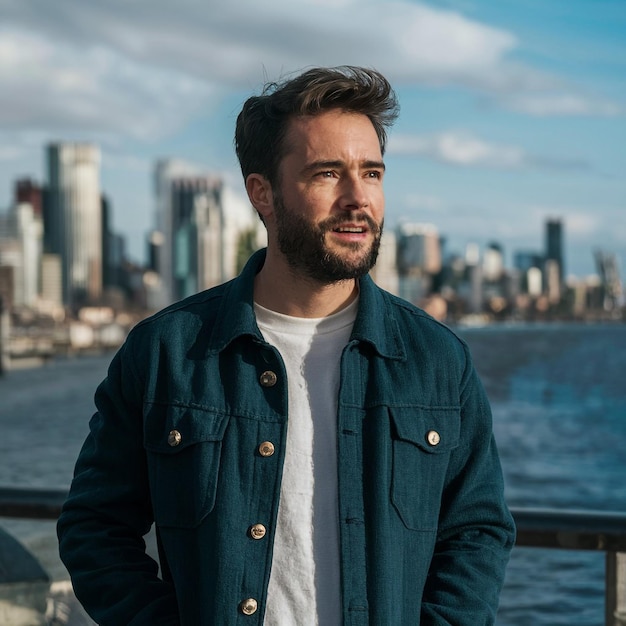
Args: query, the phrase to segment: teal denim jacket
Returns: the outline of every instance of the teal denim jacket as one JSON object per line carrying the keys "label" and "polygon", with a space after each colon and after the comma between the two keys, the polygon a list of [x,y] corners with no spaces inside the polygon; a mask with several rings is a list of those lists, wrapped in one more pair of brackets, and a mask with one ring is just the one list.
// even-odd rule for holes
{"label": "teal denim jacket", "polygon": [[[96,621],[103,625],[201,625],[262,624],[270,571],[288,423],[287,376],[280,354],[262,339],[253,312],[253,281],[264,260],[263,250],[253,256],[238,279],[179,302],[137,325],[111,363],[108,375],[96,392],[97,411],[90,423],[90,432],[78,459],[70,493],[58,523],[61,555],[72,577],[76,595]],[[514,525],[504,500],[502,473],[492,433],[490,408],[464,342],[419,309],[379,289],[368,276],[361,280],[359,309],[350,341],[343,349],[337,419],[341,585],[343,624],[392,626],[449,624],[473,626],[493,624],[508,556],[514,542]],[[161,569],[145,554],[143,536],[156,523]],[[250,526],[261,523],[268,531],[260,540],[251,537]],[[245,615],[241,602],[254,598],[257,610]]]}

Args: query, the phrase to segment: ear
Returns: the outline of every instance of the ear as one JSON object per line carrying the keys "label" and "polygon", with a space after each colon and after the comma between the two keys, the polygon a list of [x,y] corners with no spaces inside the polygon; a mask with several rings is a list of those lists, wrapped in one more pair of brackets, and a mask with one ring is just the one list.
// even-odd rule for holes
{"label": "ear", "polygon": [[246,179],[246,190],[251,203],[264,221],[273,211],[274,209],[273,195],[271,186],[268,180],[260,174],[252,173]]}

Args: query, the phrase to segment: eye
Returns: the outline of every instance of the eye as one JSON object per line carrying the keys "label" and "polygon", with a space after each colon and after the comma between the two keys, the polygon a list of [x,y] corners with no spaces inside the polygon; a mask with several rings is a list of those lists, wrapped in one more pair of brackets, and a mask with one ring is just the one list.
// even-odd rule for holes
{"label": "eye", "polygon": [[382,175],[382,171],[376,170],[366,171],[366,178],[375,179],[381,179],[383,174]]}
{"label": "eye", "polygon": [[333,177],[334,174],[332,170],[324,170],[317,173],[317,176],[321,178],[329,178]]}

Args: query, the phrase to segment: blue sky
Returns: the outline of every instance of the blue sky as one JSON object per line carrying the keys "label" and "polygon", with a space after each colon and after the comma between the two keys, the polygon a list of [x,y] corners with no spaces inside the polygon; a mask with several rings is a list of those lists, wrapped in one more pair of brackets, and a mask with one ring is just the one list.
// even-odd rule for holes
{"label": "blue sky", "polygon": [[0,209],[9,207],[13,180],[26,175],[44,182],[44,145],[51,141],[92,141],[102,146],[102,187],[113,203],[115,229],[127,236],[132,257],[142,259],[145,232],[153,226],[153,166],[158,157],[180,158],[222,176],[244,193],[231,143],[235,118],[246,96],[261,89],[263,82],[312,65],[354,64],[372,66],[386,74],[398,91],[402,114],[391,134],[386,162],[387,228],[403,220],[434,223],[446,237],[448,250],[462,252],[469,241],[483,245],[495,240],[503,245],[509,264],[516,249],[542,250],[544,219],[561,217],[565,226],[567,272],[581,276],[594,272],[592,249],[599,247],[618,254],[626,272],[626,2],[622,0],[459,0],[416,2],[409,0],[275,0],[268,2],[209,0],[104,0],[98,3],[79,0],[0,0]]}

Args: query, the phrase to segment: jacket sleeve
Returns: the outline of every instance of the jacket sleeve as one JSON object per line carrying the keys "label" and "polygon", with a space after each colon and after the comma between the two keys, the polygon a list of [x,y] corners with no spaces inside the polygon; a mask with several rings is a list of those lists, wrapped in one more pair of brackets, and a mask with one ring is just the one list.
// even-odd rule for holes
{"label": "jacket sleeve", "polygon": [[485,626],[495,623],[498,601],[510,553],[515,541],[515,529],[513,520],[505,502],[502,472],[493,434],[491,410],[482,385],[472,365],[467,346],[464,345],[466,365],[461,382],[461,437],[459,447],[453,451],[443,493],[437,540],[424,592],[421,623],[426,625]]}
{"label": "jacket sleeve", "polygon": [[114,358],[109,368],[108,375],[98,388],[95,397],[97,411],[90,421],[90,432],[78,457],[69,496],[63,508],[57,527],[61,557],[70,574],[76,596],[93,619],[102,626],[126,624],[136,626],[176,626],[179,622],[174,586],[158,578],[158,564],[146,554],[144,537],[153,522],[142,433],[142,394],[140,381],[134,370],[128,340]]}

